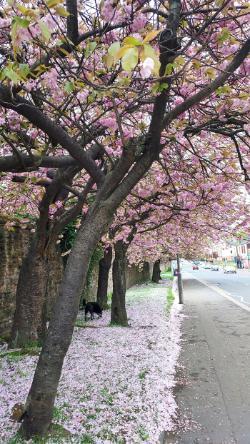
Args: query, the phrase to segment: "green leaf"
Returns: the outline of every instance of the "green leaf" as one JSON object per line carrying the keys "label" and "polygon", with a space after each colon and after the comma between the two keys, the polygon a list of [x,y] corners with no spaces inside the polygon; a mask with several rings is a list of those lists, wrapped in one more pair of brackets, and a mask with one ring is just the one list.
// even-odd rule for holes
{"label": "green leaf", "polygon": [[154,61],[157,57],[158,59],[157,54],[153,47],[149,44],[144,44],[143,49],[143,54],[142,59],[144,60],[149,57],[150,59],[151,57]]}
{"label": "green leaf", "polygon": [[224,85],[220,87],[216,90],[216,93],[220,96],[226,94],[230,94],[231,90],[231,87],[228,85]]}
{"label": "green leaf", "polygon": [[112,56],[114,58],[115,58],[117,54],[120,49],[120,44],[119,42],[115,42],[113,43],[112,43],[108,50],[108,54]]}
{"label": "green leaf", "polygon": [[12,20],[12,24],[15,24],[22,28],[28,28],[29,24],[30,24],[30,20],[28,19],[17,16],[14,16]]}
{"label": "green leaf", "polygon": [[154,93],[161,93],[163,90],[168,89],[169,86],[168,83],[161,83],[157,82],[154,86],[153,84],[152,91]]}
{"label": "green leaf", "polygon": [[74,82],[70,81],[68,81],[65,83],[64,90],[68,93],[70,93],[74,91],[75,85],[74,87]]}
{"label": "green leaf", "polygon": [[174,66],[174,64],[172,63],[168,63],[165,70],[165,75],[169,75],[173,72]]}
{"label": "green leaf", "polygon": [[51,37],[51,32],[47,25],[42,21],[40,19],[39,24],[39,26],[43,35],[45,39],[45,41],[49,41]]}
{"label": "green leaf", "polygon": [[10,79],[14,84],[17,84],[20,80],[20,78],[18,74],[10,67],[6,67],[3,71],[4,76]]}
{"label": "green leaf", "polygon": [[98,44],[94,41],[90,42],[88,42],[85,49],[85,57],[87,58],[92,54],[95,49],[97,45]]}
{"label": "green leaf", "polygon": [[135,46],[141,46],[143,42],[138,39],[132,36],[128,36],[130,37],[126,37],[123,42],[126,46],[130,45]]}
{"label": "green leaf", "polygon": [[224,29],[223,27],[221,31],[217,36],[217,38],[218,42],[222,43],[230,39],[231,35],[231,34],[228,28],[224,27]]}
{"label": "green leaf", "polygon": [[122,68],[126,71],[130,71],[134,69],[138,63],[138,49],[134,47],[135,48],[128,48],[125,54],[122,58]]}
{"label": "green leaf", "polygon": [[19,64],[19,72],[22,78],[25,79],[26,79],[29,73],[30,73],[30,69],[28,64]]}

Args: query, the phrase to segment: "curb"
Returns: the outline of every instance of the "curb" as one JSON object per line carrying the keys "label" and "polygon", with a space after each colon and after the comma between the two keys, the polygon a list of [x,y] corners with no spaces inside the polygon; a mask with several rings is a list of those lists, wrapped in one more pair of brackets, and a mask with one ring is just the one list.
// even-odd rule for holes
{"label": "curb", "polygon": [[172,286],[172,291],[174,296],[174,300],[176,304],[178,297],[178,287],[177,278],[178,277],[174,276]]}
{"label": "curb", "polygon": [[201,279],[198,278],[193,275],[191,276],[198,281],[212,290],[216,292],[232,302],[233,303],[246,311],[250,312],[250,307],[239,301],[238,301],[231,296],[230,293],[229,293],[224,290],[213,285],[207,283]]}

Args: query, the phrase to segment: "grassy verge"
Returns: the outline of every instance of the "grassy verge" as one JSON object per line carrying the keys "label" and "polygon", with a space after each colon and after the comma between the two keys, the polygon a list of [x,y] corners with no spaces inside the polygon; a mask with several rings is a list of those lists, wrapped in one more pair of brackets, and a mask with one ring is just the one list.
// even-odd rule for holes
{"label": "grassy verge", "polygon": [[173,277],[171,269],[169,269],[165,270],[165,271],[161,273],[161,278],[164,279],[168,279],[173,280]]}
{"label": "grassy verge", "polygon": [[[71,433],[62,426],[60,424],[56,424],[52,423],[50,429],[46,437],[33,437],[33,439],[29,441],[28,442],[32,442],[32,444],[45,444],[48,442],[56,444],[56,443],[71,442]],[[23,439],[19,432],[17,432],[17,434],[12,438],[8,441],[8,444],[26,444],[27,440]]]}
{"label": "grassy verge", "polygon": [[167,311],[171,311],[170,310],[175,298],[174,295],[172,288],[173,287],[171,287],[167,289]]}
{"label": "grassy verge", "polygon": [[34,348],[28,348],[9,350],[4,351],[0,353],[0,358],[6,357],[6,355],[9,359],[16,360],[14,359],[18,360],[19,358],[25,356],[23,355],[37,356],[40,354],[41,348],[37,347],[32,347]]}

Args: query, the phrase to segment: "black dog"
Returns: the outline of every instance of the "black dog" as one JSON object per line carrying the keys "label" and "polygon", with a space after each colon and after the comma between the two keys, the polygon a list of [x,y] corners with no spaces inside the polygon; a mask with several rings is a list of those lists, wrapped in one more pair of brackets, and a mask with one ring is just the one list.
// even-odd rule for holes
{"label": "black dog", "polygon": [[100,306],[97,302],[88,302],[87,304],[85,300],[83,300],[82,303],[83,306],[82,309],[85,305],[85,321],[87,320],[87,316],[89,312],[92,320],[94,319],[94,313],[96,313],[100,319],[101,316],[102,318],[102,310]]}

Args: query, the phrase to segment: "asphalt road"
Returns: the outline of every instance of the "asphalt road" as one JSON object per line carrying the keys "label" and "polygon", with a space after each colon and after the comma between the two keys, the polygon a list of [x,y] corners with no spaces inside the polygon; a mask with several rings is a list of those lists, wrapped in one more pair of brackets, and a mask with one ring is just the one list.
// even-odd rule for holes
{"label": "asphalt road", "polygon": [[192,264],[183,261],[182,265],[182,269],[185,277],[185,272],[190,272],[195,277],[205,282],[210,285],[220,288],[228,293],[232,297],[237,301],[242,303],[250,307],[250,270],[237,270],[237,274],[225,274],[222,269],[215,271],[204,269],[200,266],[198,270],[192,270]]}
{"label": "asphalt road", "polygon": [[[250,423],[249,419],[250,401],[250,313],[195,279],[190,275],[184,281],[184,303],[183,310],[184,316],[182,328],[182,347],[177,387],[175,393],[179,411],[179,417],[184,426],[175,434],[165,434],[164,444],[250,444]],[[209,271],[199,271],[200,276],[213,280],[217,278]],[[217,276],[222,277],[228,283],[238,281],[236,276],[222,276],[220,272]],[[236,288],[245,288],[240,286]]]}

